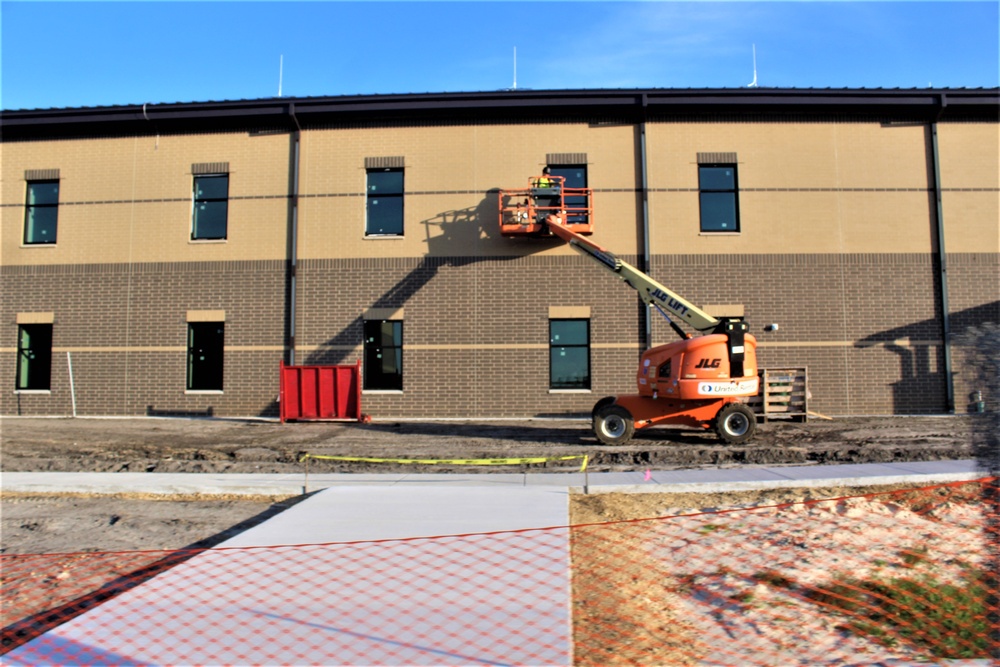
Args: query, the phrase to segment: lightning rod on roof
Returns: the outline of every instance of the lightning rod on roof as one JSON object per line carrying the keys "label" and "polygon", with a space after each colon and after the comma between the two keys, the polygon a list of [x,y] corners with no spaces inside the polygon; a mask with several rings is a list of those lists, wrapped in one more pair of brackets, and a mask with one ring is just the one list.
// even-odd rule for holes
{"label": "lightning rod on roof", "polygon": [[752,82],[747,86],[750,88],[754,88],[758,87],[757,78],[756,58],[755,43],[753,46],[753,78]]}
{"label": "lightning rod on roof", "polygon": [[278,93],[278,97],[282,97],[282,89],[283,67],[283,53],[279,57],[279,74]]}
{"label": "lightning rod on roof", "polygon": [[517,66],[516,49],[516,45],[513,49],[513,82],[512,89],[516,91],[517,85],[516,77],[517,73]]}

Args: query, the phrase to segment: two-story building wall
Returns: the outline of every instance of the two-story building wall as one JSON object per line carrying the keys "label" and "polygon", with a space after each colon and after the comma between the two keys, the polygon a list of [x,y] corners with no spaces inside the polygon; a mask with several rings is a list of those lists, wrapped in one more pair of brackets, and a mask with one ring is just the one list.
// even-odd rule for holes
{"label": "two-story building wall", "polygon": [[501,237],[498,227],[498,190],[523,187],[545,167],[592,192],[594,239],[694,302],[743,312],[758,340],[761,367],[808,367],[811,408],[830,415],[965,412],[973,389],[953,337],[972,324],[1000,320],[999,92],[995,90],[746,90],[541,91],[291,99],[3,112],[0,414],[153,414],[276,415],[279,364],[363,363],[365,411],[378,417],[486,417],[582,414],[604,395],[633,391],[638,352],[676,337],[664,322],[646,312],[631,289],[558,241]]}

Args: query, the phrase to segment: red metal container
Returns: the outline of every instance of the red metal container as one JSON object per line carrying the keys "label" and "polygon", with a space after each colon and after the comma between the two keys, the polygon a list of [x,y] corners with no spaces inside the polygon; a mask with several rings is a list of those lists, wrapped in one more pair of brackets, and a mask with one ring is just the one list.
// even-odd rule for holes
{"label": "red metal container", "polygon": [[282,361],[280,372],[280,421],[331,420],[354,421],[368,421],[368,416],[361,414],[361,361],[353,365],[330,365],[286,366]]}

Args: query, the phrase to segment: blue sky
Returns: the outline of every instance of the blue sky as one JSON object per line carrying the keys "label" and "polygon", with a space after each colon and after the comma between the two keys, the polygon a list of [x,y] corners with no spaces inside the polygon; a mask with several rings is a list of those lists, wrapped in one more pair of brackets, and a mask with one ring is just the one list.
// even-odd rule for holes
{"label": "blue sky", "polygon": [[752,81],[754,44],[759,85],[779,87],[994,87],[1000,85],[1000,2],[695,2],[585,2],[571,1],[467,2],[239,2],[50,2],[0,1],[0,108],[17,109],[266,98],[281,93],[286,97],[425,92],[483,91],[510,88],[515,84],[530,89],[744,87]]}

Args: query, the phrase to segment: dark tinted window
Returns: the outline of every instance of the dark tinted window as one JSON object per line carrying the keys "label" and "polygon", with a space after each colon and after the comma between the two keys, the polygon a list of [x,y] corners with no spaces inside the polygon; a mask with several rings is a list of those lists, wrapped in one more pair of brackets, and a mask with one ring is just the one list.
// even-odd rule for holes
{"label": "dark tinted window", "polygon": [[[588,188],[587,173],[587,165],[564,166],[549,166],[551,176],[559,176],[565,179],[563,186],[567,188]],[[567,216],[567,222],[574,223],[584,223],[588,220],[586,214],[572,214],[572,208],[580,208],[584,209],[588,207],[588,198],[584,196],[564,196],[564,204],[570,211]]]}
{"label": "dark tinted window", "polygon": [[24,244],[52,244],[56,243],[57,231],[59,190],[59,181],[30,181],[27,185],[24,232]]}
{"label": "dark tinted window", "polygon": [[589,320],[579,319],[577,320],[550,320],[550,389],[590,389],[589,354]]}
{"label": "dark tinted window", "polygon": [[196,176],[194,183],[194,208],[192,230],[192,240],[215,240],[227,238],[228,204],[228,175],[214,175],[212,176]]}
{"label": "dark tinted window", "polygon": [[371,390],[402,390],[402,334],[403,322],[390,320],[365,320],[364,325],[364,339],[363,388]]}
{"label": "dark tinted window", "polygon": [[52,332],[53,324],[24,324],[18,326],[18,347],[16,385],[17,390],[49,390],[51,378]]}
{"label": "dark tinted window", "polygon": [[701,232],[739,232],[738,191],[736,165],[701,165],[699,169],[700,228]]}
{"label": "dark tinted window", "polygon": [[402,169],[372,169],[367,172],[366,235],[403,235],[403,203],[404,181]]}
{"label": "dark tinted window", "polygon": [[188,367],[187,390],[223,390],[224,336],[224,322],[193,322],[188,324]]}

